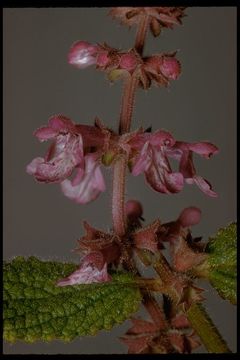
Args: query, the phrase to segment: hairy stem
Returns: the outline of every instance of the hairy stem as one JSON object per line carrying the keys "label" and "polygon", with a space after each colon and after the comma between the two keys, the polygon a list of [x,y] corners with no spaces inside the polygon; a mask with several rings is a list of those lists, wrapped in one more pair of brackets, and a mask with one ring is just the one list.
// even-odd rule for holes
{"label": "hairy stem", "polygon": [[[127,163],[125,157],[120,157],[116,162],[113,168],[113,186],[112,207],[112,211],[113,223],[114,229],[119,236],[123,236],[126,230],[125,221],[124,203],[125,191],[125,178]],[[130,129],[136,90],[138,86],[138,77],[133,73],[126,78],[125,81],[122,99],[119,126],[119,134],[123,134],[130,131]],[[143,17],[144,21],[142,20],[139,25],[136,38],[135,44],[135,48],[141,53],[143,48],[146,34],[147,26],[146,17]]]}
{"label": "hairy stem", "polygon": [[[126,159],[123,155],[115,163],[113,171],[113,184],[112,207],[113,224],[115,232],[120,236],[124,236],[126,232],[126,222],[124,208],[125,203],[124,199],[125,191],[125,178],[127,163]],[[136,90],[138,86],[138,79],[136,75],[132,73],[125,81],[122,99],[119,127],[119,135],[124,134],[130,130],[132,116]],[[151,294],[143,289],[141,291],[143,295],[143,304],[156,324],[163,330],[167,328],[167,321],[161,307]],[[135,49],[141,54],[143,50],[148,23],[148,19],[145,15],[139,25],[135,43]]]}
{"label": "hairy stem", "polygon": [[134,74],[128,76],[125,80],[123,93],[121,110],[119,128],[119,134],[123,134],[127,132],[129,132],[131,123],[132,116],[136,90],[138,85],[138,79],[136,75]]}
{"label": "hairy stem", "polygon": [[[123,94],[122,101],[122,105],[120,117],[119,133],[122,134],[130,130],[131,121],[136,90],[138,85],[138,78],[134,73],[128,77],[125,81]],[[148,25],[149,20],[147,15],[143,15],[138,26],[135,42],[135,48],[137,52],[141,55],[143,51]]]}
{"label": "hairy stem", "polygon": [[160,305],[150,293],[143,293],[142,291],[143,297],[143,304],[148,312],[152,318],[153,322],[158,326],[159,330],[167,329],[168,325],[163,310],[160,306]]}
{"label": "hairy stem", "polygon": [[[193,328],[201,339],[208,352],[213,353],[227,353],[231,352],[215,326],[206,311],[202,305],[198,303],[193,303],[187,311],[186,314]],[[172,278],[173,280],[175,275],[170,267],[167,261],[161,253],[158,260],[153,263],[153,267],[158,274],[160,278],[163,282],[167,284]],[[177,302],[177,293],[172,285],[167,292],[167,294],[173,302]],[[146,253],[137,252],[141,260],[149,265],[151,262]]]}
{"label": "hairy stem", "polygon": [[215,326],[204,308],[201,304],[194,303],[188,310],[187,315],[189,320],[193,328],[201,339],[209,353],[231,353],[231,352]]}
{"label": "hairy stem", "polygon": [[142,54],[144,46],[148,26],[149,18],[147,15],[143,15],[141,18],[137,31],[137,33],[135,43],[135,48],[140,55]]}
{"label": "hairy stem", "polygon": [[126,164],[126,158],[123,156],[121,156],[114,165],[113,170],[113,181],[112,204],[112,212],[113,224],[115,232],[120,236],[124,236],[126,229],[126,225],[124,209],[125,182]]}

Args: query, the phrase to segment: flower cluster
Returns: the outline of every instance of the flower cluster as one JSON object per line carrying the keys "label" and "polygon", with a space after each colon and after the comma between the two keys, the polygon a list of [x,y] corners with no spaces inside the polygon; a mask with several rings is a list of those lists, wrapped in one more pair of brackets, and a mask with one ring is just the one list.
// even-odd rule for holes
{"label": "flower cluster", "polygon": [[[35,177],[38,182],[45,183],[59,183],[65,196],[78,203],[84,204],[96,199],[105,189],[105,183],[100,166],[113,166],[120,156],[125,157],[129,170],[134,177],[144,173],[147,184],[154,190],[163,194],[171,194],[178,193],[184,188],[184,183],[195,184],[207,195],[213,197],[218,196],[212,189],[210,183],[197,173],[193,161],[193,154],[197,154],[208,159],[219,151],[216,146],[208,142],[197,142],[191,143],[175,140],[171,133],[161,129],[152,132],[141,128],[133,132],[126,133],[121,135],[106,127],[96,118],[94,126],[76,124],[70,119],[62,115],[55,115],[50,118],[47,126],[37,129],[34,134],[40,141],[52,140],[52,142],[45,156],[34,158],[27,167],[27,172]],[[67,278],[60,281],[58,286],[64,286],[70,284],[109,281],[108,267],[131,262],[132,250],[143,249],[155,253],[163,247],[164,240],[170,242],[175,261],[176,268],[180,269],[181,265],[178,260],[181,253],[173,240],[175,235],[179,240],[181,231],[198,221],[189,219],[197,217],[198,212],[192,209],[180,216],[178,220],[168,225],[162,226],[158,220],[143,228],[141,223],[142,209],[141,204],[134,201],[126,203],[126,212],[127,231],[124,239],[118,236],[113,232],[107,233],[93,228],[85,222],[85,227],[87,234],[80,239],[78,251],[83,255],[79,269]],[[170,81],[178,78],[181,72],[181,66],[176,57],[176,52],[162,53],[144,57],[134,48],[127,51],[121,51],[105,44],[91,44],[85,41],[77,41],[71,47],[68,56],[68,63],[80,69],[93,65],[98,69],[106,71],[111,81],[123,76],[134,77],[138,80],[138,85],[146,89],[154,82],[158,85],[168,86]],[[168,7],[146,8],[116,8],[111,11],[112,15],[131,25],[145,18],[148,22],[153,34],[157,35],[162,27],[170,28],[175,24],[180,24],[184,13],[184,8]],[[170,163],[171,158],[178,162],[178,170],[174,171]],[[185,246],[183,240],[181,247]]]}
{"label": "flower cluster", "polygon": [[[175,140],[171,134],[163,130],[159,130],[153,133],[145,132],[141,130],[120,136],[98,122],[93,126],[75,124],[68,118],[61,115],[50,117],[48,125],[40,128],[33,133],[41,141],[54,140],[44,158],[40,157],[35,158],[27,167],[27,172],[35,177],[37,181],[45,183],[60,183],[63,193],[69,198],[79,203],[84,204],[97,198],[100,193],[105,190],[105,182],[100,168],[101,164],[109,165],[120,153],[127,157],[130,170],[134,177],[144,172],[147,183],[156,191],[165,194],[176,193],[181,191],[185,182],[189,184],[195,183],[205,194],[214,197],[218,195],[211,189],[209,182],[197,174],[193,162],[193,152],[207,159],[218,151],[217,147],[207,142],[189,143]],[[169,158],[173,158],[179,161],[179,171],[175,172],[171,169]],[[75,175],[70,181],[69,179],[75,170]]]}
{"label": "flower cluster", "polygon": [[108,78],[112,81],[126,75],[134,76],[139,79],[139,85],[145,89],[149,89],[153,80],[158,85],[168,86],[170,80],[176,80],[179,76],[181,72],[181,67],[180,62],[175,58],[176,52],[166,53],[161,53],[148,57],[141,57],[135,49],[131,49],[125,52],[110,47],[106,44],[91,44],[85,41],[76,41],[71,48],[68,57],[68,63],[80,69],[83,69],[92,65],[96,65],[96,68],[108,72]]}

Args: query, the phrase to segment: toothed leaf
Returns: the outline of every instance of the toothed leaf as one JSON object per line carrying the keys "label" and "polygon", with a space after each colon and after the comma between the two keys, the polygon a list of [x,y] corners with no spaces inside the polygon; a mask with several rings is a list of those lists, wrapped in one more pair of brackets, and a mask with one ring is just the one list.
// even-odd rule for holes
{"label": "toothed leaf", "polygon": [[94,335],[100,330],[110,330],[114,325],[122,323],[138,310],[141,298],[139,289],[135,286],[133,277],[129,274],[123,273],[112,273],[112,282],[60,287],[55,286],[57,280],[70,274],[77,268],[76,264],[40,260],[35,257],[30,257],[26,260],[22,257],[17,257],[9,263],[5,262],[3,268],[4,286],[3,309],[3,319],[4,339],[10,343],[19,340],[31,343],[38,340],[47,341],[58,339],[65,341],[72,341],[76,336]]}
{"label": "toothed leaf", "polygon": [[208,274],[208,278],[213,286],[218,292],[221,297],[230,301],[231,303],[236,304],[237,291],[236,287],[237,265],[237,228],[236,223],[233,223],[228,226],[224,228],[219,230],[215,236],[211,238],[206,248],[206,253],[210,254],[207,260]]}

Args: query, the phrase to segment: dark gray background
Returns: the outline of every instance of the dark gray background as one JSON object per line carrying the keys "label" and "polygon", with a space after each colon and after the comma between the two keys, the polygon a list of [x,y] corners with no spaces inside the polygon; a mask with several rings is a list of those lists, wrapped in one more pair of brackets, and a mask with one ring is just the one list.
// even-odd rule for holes
{"label": "dark gray background", "polygon": [[[58,185],[39,185],[25,171],[25,167],[34,157],[43,155],[49,144],[40,144],[32,135],[33,131],[46,123],[51,115],[61,113],[80,123],[91,124],[97,114],[107,125],[116,129],[119,113],[122,82],[111,85],[106,81],[104,74],[91,68],[84,70],[78,70],[67,64],[67,55],[69,48],[74,41],[82,39],[91,42],[106,42],[115,47],[130,48],[134,41],[135,28],[128,30],[107,16],[108,8],[28,8],[4,9],[4,228],[4,259],[19,255],[34,255],[47,259],[78,261],[78,257],[69,251],[76,246],[76,240],[83,234],[82,221],[87,220],[94,226],[107,230],[111,225],[110,201],[111,173],[109,169],[104,170],[108,189],[96,201],[84,206],[78,205],[64,197]],[[144,202],[144,215],[148,223],[158,216],[163,222],[175,219],[184,207],[192,205],[200,207],[202,211],[202,222],[193,229],[194,236],[202,236],[206,239],[221,227],[236,219],[236,7],[193,7],[186,10],[188,16],[182,20],[184,25],[173,30],[164,30],[158,39],[148,36],[145,54],[178,49],[183,71],[179,81],[173,82],[168,90],[153,87],[149,92],[138,90],[132,128],[152,125],[154,130],[160,127],[169,130],[178,140],[193,141],[210,141],[220,147],[220,153],[208,161],[196,156],[195,161],[198,173],[209,180],[220,196],[216,199],[207,197],[195,186],[186,186],[180,194],[169,196],[156,193],[145,185],[143,176],[127,178],[127,198],[136,198]],[[124,353],[127,348],[116,339],[130,326],[127,320],[123,325],[116,327],[111,332],[102,332],[95,338],[80,338],[67,345],[57,341],[50,343],[4,345],[4,353],[96,353]],[[227,340],[231,349],[236,352],[236,308],[218,297],[213,289],[206,286],[207,308],[214,321]]]}

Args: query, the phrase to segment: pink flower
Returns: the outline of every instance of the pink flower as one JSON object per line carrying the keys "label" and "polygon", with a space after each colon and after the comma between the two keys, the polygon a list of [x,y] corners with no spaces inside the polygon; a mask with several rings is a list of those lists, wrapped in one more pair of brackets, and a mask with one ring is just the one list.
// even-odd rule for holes
{"label": "pink flower", "polygon": [[[47,153],[44,158],[38,157],[33,160],[27,167],[27,172],[35,177],[36,181],[47,183],[61,183],[62,190],[67,197],[76,201],[76,202],[84,204],[97,198],[100,193],[105,190],[105,183],[99,165],[98,159],[101,157],[106,138],[108,134],[97,127],[85,125],[76,125],[69,119],[61,115],[50,117],[48,125],[39,129],[35,132],[35,136],[41,141],[50,140],[54,140]],[[71,181],[66,179],[72,175],[75,168],[77,171],[76,175]]]}
{"label": "pink flower", "polygon": [[172,147],[175,142],[171,134],[163,130],[159,130],[153,134],[147,134],[147,133],[138,135],[130,141],[130,145],[134,148],[140,150],[139,154],[136,158],[132,170],[132,174],[136,176],[144,172],[146,180],[153,189],[162,193],[176,193],[182,190],[183,184],[183,175],[179,172],[172,172],[169,162],[166,155],[166,150]]}
{"label": "pink flower", "polygon": [[90,253],[83,258],[79,268],[67,277],[62,279],[57,282],[57,286],[61,287],[71,285],[86,284],[103,282],[107,282],[111,280],[111,276],[107,272],[107,263],[101,264],[101,260],[99,263],[99,253]]}
{"label": "pink flower", "polygon": [[[214,145],[207,142],[191,143],[175,141],[170,133],[158,129],[154,134],[144,133],[132,137],[128,144],[131,148],[133,153],[132,160],[133,161],[132,174],[136,176],[144,172],[146,180],[153,189],[162,193],[176,193],[182,190],[185,178],[186,183],[191,184],[195,183],[206,194],[212,197],[216,197],[218,195],[213,191],[209,182],[197,174],[194,166],[192,157],[193,151],[203,157],[208,158],[212,155],[218,152],[218,148]],[[179,162],[179,172],[172,172],[169,162],[168,157],[176,158]]]}
{"label": "pink flower", "polygon": [[81,167],[79,167],[76,177],[72,180],[65,179],[61,184],[61,187],[64,195],[78,203],[84,204],[96,199],[101,192],[105,191],[105,184],[100,168],[99,164],[94,154],[86,155],[84,159],[85,165],[84,169]]}
{"label": "pink flower", "polygon": [[59,183],[69,176],[70,176],[73,170],[76,166],[81,167],[83,166],[83,147],[82,136],[74,131],[75,129],[74,125],[71,120],[63,116],[59,115],[60,116],[54,116],[50,118],[48,126],[40,128],[35,132],[35,136],[41,141],[50,140],[50,139],[54,140],[47,153],[44,158],[40,157],[35,158],[27,167],[27,172],[35,177],[37,181],[48,183]]}
{"label": "pink flower", "polygon": [[96,64],[96,56],[98,52],[99,48],[98,45],[87,43],[89,42],[83,41],[78,41],[74,43],[70,49],[68,56],[68,63],[78,68],[83,69],[91,65]]}
{"label": "pink flower", "polygon": [[193,152],[198,154],[208,159],[214,154],[218,153],[218,148],[214,145],[208,142],[190,143],[177,141],[172,148],[173,149],[168,149],[168,155],[178,160],[179,160],[179,170],[185,179],[186,183],[191,184],[195,183],[206,195],[213,197],[217,197],[217,193],[212,190],[212,186],[207,180],[200,176],[196,174],[196,171],[193,162]]}

